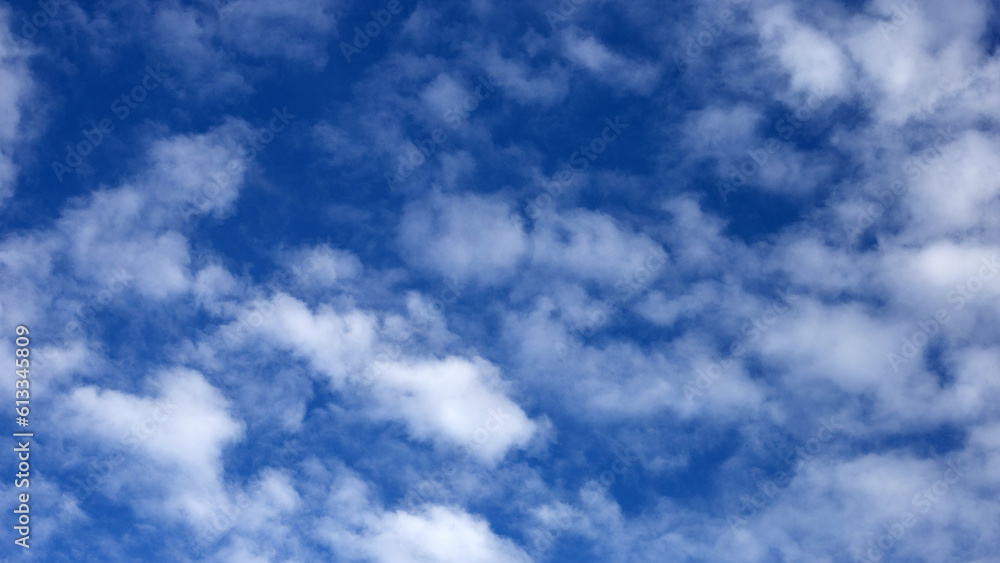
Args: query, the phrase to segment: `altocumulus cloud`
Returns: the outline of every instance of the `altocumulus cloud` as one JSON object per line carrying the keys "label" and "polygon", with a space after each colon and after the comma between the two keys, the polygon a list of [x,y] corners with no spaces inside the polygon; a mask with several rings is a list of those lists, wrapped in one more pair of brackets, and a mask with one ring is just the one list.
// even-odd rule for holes
{"label": "altocumulus cloud", "polygon": [[518,563],[532,561],[992,561],[1000,550],[1000,326],[1000,12],[990,1],[708,2],[344,2],[329,0],[128,3],[54,1],[0,4],[0,342],[10,429],[27,432],[5,453],[3,561],[330,561]]}

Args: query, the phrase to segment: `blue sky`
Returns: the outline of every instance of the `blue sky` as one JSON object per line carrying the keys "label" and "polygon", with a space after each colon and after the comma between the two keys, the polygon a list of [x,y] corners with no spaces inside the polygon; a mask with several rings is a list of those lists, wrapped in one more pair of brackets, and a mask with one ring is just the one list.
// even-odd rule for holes
{"label": "blue sky", "polygon": [[[31,548],[16,546],[10,524],[0,554],[2,561],[437,562],[712,562],[995,561],[1000,550],[1000,324],[1000,12],[996,2],[786,1],[629,2],[588,0],[552,2],[133,1],[0,3],[0,327],[0,356],[15,358],[15,326],[31,328]],[[14,453],[4,457],[0,499],[11,523],[18,505]]]}

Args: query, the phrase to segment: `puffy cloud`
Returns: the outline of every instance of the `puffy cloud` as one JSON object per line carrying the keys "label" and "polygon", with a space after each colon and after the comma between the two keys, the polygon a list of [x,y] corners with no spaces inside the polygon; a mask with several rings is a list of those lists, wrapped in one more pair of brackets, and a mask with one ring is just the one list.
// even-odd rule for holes
{"label": "puffy cloud", "polygon": [[146,167],[136,179],[116,188],[96,191],[68,206],[57,224],[57,231],[37,235],[69,243],[67,251],[77,274],[85,278],[104,280],[123,269],[136,279],[134,287],[142,293],[159,298],[186,292],[192,285],[190,248],[188,238],[179,232],[188,218],[209,213],[219,215],[231,208],[243,184],[246,161],[238,155],[237,144],[247,129],[243,122],[231,121],[204,134],[171,136],[153,142],[147,156]]}
{"label": "puffy cloud", "polygon": [[[179,368],[160,372],[155,382],[159,388],[155,397],[145,397],[91,386],[79,387],[67,399],[67,415],[76,429],[87,429],[109,443],[146,459],[136,465],[154,473],[136,471],[130,462],[131,478],[141,478],[145,486],[154,485],[165,488],[167,516],[182,518],[196,526],[208,524],[216,504],[229,502],[223,483],[222,453],[225,447],[242,438],[244,427],[228,413],[228,401],[197,372]],[[142,505],[152,499],[139,497],[136,501],[145,512],[154,513],[154,506]]]}
{"label": "puffy cloud", "polygon": [[787,70],[794,90],[821,93],[828,96],[845,94],[850,84],[850,64],[840,45],[823,32],[797,19],[791,6],[779,4],[757,13],[756,18],[767,53],[773,53]]}
{"label": "puffy cloud", "polygon": [[498,282],[512,275],[528,249],[527,238],[520,224],[515,222],[511,207],[502,201],[471,195],[451,196],[434,194],[426,201],[414,204],[407,209],[400,226],[400,243],[406,252],[405,257],[416,265],[436,270],[450,279],[488,284]]}
{"label": "puffy cloud", "polygon": [[570,276],[610,284],[641,276],[643,285],[661,269],[666,259],[666,252],[646,235],[632,232],[618,225],[614,219],[602,213],[576,210],[538,221],[533,235],[532,262],[544,270],[551,269]]}
{"label": "puffy cloud", "polygon": [[[495,463],[513,447],[524,447],[535,432],[535,425],[516,404],[505,395],[497,367],[480,358],[467,359],[456,357],[436,359],[399,354],[397,345],[388,340],[382,344],[377,316],[360,310],[339,311],[327,306],[311,311],[303,302],[280,293],[272,299],[245,312],[267,341],[290,350],[308,361],[314,370],[327,376],[335,388],[346,388],[348,384],[370,384],[375,403],[370,413],[377,418],[403,422],[415,439],[442,441],[448,444],[467,446],[472,455],[488,463]],[[245,330],[246,325],[233,323],[222,330],[225,339],[236,339],[234,331]],[[390,354],[381,349],[398,350]]]}
{"label": "puffy cloud", "polygon": [[[424,505],[412,510],[387,511],[375,503],[366,484],[355,476],[341,469],[336,478],[330,496],[332,515],[324,518],[319,526],[319,534],[337,551],[346,557],[389,563],[440,563],[462,561],[481,563],[520,563],[530,561],[530,557],[510,540],[496,534],[487,521],[456,507],[439,505]],[[350,510],[337,510],[343,506]]]}
{"label": "puffy cloud", "polygon": [[908,5],[905,11],[887,0],[873,3],[874,16],[856,18],[842,41],[876,90],[877,118],[892,124],[900,124],[949,97],[955,89],[962,90],[983,70],[984,57],[976,42],[984,32],[989,10],[985,4],[973,1],[961,1],[948,6],[933,4],[920,4],[914,9]]}
{"label": "puffy cloud", "polygon": [[907,164],[906,173],[910,176],[915,176],[907,202],[912,214],[912,220],[908,226],[914,237],[927,238],[997,227],[996,214],[1000,192],[1000,141],[994,135],[985,135],[977,131],[968,131],[951,143],[923,151]]}
{"label": "puffy cloud", "polygon": [[330,287],[357,277],[362,271],[363,267],[359,259],[352,253],[333,248],[326,244],[296,250],[282,257],[286,266],[294,276],[306,286],[319,287]]}
{"label": "puffy cloud", "polygon": [[[0,53],[0,199],[16,178],[39,189],[21,190],[0,246],[0,320],[32,325],[33,400],[53,416],[36,420],[54,459],[41,476],[37,535],[54,561],[92,552],[111,560],[204,558],[213,560],[520,561],[547,559],[749,561],[861,558],[908,511],[917,519],[881,558],[984,561],[996,552],[998,400],[997,170],[1000,72],[993,6],[974,0],[937,5],[876,0],[863,5],[714,2],[669,9],[649,0],[574,10],[549,34],[545,8],[517,3],[404,7],[353,63],[320,73],[342,35],[380,13],[312,0],[276,4],[243,2],[69,7],[50,18],[46,41],[3,43]],[[123,125],[90,175],[74,175],[54,191],[24,172],[49,158],[29,153],[36,101],[59,114],[43,144],[60,147],[64,126],[90,118],[90,94],[104,100],[122,67],[151,56],[167,66],[169,103],[142,105],[143,122]],[[403,185],[385,186],[385,177],[467,97],[481,74],[495,81],[497,94],[430,154]],[[263,158],[252,157],[246,141],[281,96],[309,122]],[[628,136],[563,182],[558,171],[604,116],[622,114]],[[719,198],[718,182],[753,160],[756,166],[737,197]],[[833,414],[849,430],[813,452],[817,422]],[[120,460],[88,499],[75,486],[111,458]],[[697,40],[702,53],[666,77],[676,45]],[[949,453],[964,454],[964,477],[941,491]],[[209,532],[197,542],[145,533],[180,525]],[[609,436],[642,453],[618,474],[619,448],[603,446]],[[271,446],[294,439],[309,444],[294,456],[276,459]],[[563,186],[543,210],[538,185],[550,177]],[[788,121],[820,93],[831,97],[794,126]],[[33,99],[35,79],[53,87]],[[0,356],[12,358],[12,342],[1,340]],[[764,163],[759,149],[777,138]]]}
{"label": "puffy cloud", "polygon": [[423,438],[441,436],[454,442],[467,445],[473,454],[486,461],[494,462],[500,458],[512,447],[524,447],[535,432],[535,423],[528,419],[520,407],[495,388],[500,385],[498,369],[479,357],[472,360],[450,357],[443,360],[395,362],[387,365],[377,380],[374,391],[381,401],[377,411],[385,418],[404,418],[414,437]]}

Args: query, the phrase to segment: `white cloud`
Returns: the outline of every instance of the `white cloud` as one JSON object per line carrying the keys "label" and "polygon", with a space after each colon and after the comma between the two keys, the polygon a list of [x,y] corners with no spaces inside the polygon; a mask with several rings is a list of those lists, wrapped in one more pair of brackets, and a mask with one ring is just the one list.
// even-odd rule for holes
{"label": "white cloud", "polygon": [[423,89],[420,97],[427,107],[439,120],[444,121],[447,114],[466,100],[469,96],[465,88],[453,77],[445,73],[441,73]]}
{"label": "white cloud", "polygon": [[528,419],[520,407],[495,388],[501,385],[497,368],[481,358],[466,359],[450,357],[442,360],[393,362],[388,365],[378,377],[374,391],[381,401],[377,410],[384,418],[403,418],[415,437],[423,439],[441,436],[454,443],[467,444],[474,456],[494,464],[512,447],[524,447],[535,432],[535,423]]}
{"label": "white cloud", "polygon": [[400,227],[400,243],[406,252],[404,258],[416,265],[435,270],[451,279],[489,284],[501,281],[512,274],[527,251],[527,238],[521,226],[513,220],[514,215],[510,206],[499,200],[473,195],[452,196],[433,194],[428,200],[408,206]]}
{"label": "white cloud", "polygon": [[473,53],[474,57],[481,61],[487,71],[496,78],[503,90],[503,95],[525,104],[536,104],[547,106],[563,100],[568,93],[568,73],[557,66],[550,66],[540,71],[531,62],[504,57],[500,52],[499,47],[494,45],[480,50]]}
{"label": "white cloud", "polygon": [[[529,420],[520,407],[505,395],[497,368],[481,358],[466,359],[457,357],[433,359],[397,354],[388,357],[382,350],[376,315],[358,310],[337,311],[327,306],[320,306],[315,313],[299,300],[280,293],[262,306],[247,310],[243,315],[252,320],[255,313],[260,319],[252,323],[269,340],[309,361],[314,370],[329,377],[335,388],[343,388],[350,382],[370,382],[374,401],[369,414],[377,418],[404,422],[416,439],[440,441],[454,446],[472,443],[471,454],[488,463],[496,463],[511,448],[524,446],[535,431],[535,423]],[[240,327],[235,323],[222,329],[222,335],[231,334]]]}
{"label": "white cloud", "polygon": [[293,276],[306,287],[315,287],[326,288],[335,286],[360,275],[363,269],[361,262],[356,256],[349,252],[333,248],[327,244],[321,244],[299,249],[286,255],[282,260]]}
{"label": "white cloud", "polygon": [[582,210],[572,210],[559,215],[549,214],[539,219],[532,235],[532,263],[543,270],[550,270],[587,280],[593,280],[608,284],[626,281],[645,285],[660,272],[666,260],[666,252],[645,234],[630,232],[607,214]]}
{"label": "white cloud", "polygon": [[695,150],[707,155],[728,159],[745,158],[747,147],[757,145],[756,129],[763,117],[760,111],[746,104],[741,104],[728,107],[711,107],[691,113],[687,119],[685,134],[688,142]]}
{"label": "white cloud", "polygon": [[133,180],[117,188],[96,191],[70,205],[57,224],[58,233],[39,234],[42,238],[55,237],[66,245],[77,275],[102,282],[122,269],[135,278],[134,288],[146,295],[163,298],[187,291],[192,285],[190,248],[187,238],[175,230],[182,227],[187,217],[208,213],[221,215],[231,208],[243,183],[245,164],[236,154],[236,142],[247,127],[242,122],[230,121],[201,135],[179,135],[155,141],[150,148],[146,168]]}
{"label": "white cloud", "polygon": [[576,27],[564,32],[562,37],[565,54],[572,61],[596,75],[600,80],[619,90],[634,92],[641,95],[649,95],[660,79],[660,69],[654,64],[642,61],[634,60],[613,51],[593,36],[586,36]]}
{"label": "white cloud", "polygon": [[510,540],[496,534],[485,520],[456,507],[437,505],[426,505],[409,510],[386,511],[374,501],[366,483],[348,471],[341,468],[337,472],[329,497],[330,515],[323,518],[317,528],[319,534],[340,556],[353,560],[376,561],[380,563],[526,563],[532,559]]}
{"label": "white cloud", "polygon": [[[67,399],[66,406],[71,428],[95,434],[115,449],[126,448],[130,453],[138,453],[147,461],[140,464],[146,470],[125,469],[135,477],[141,476],[145,486],[158,483],[165,491],[167,515],[185,519],[194,525],[207,525],[217,504],[229,502],[223,484],[222,452],[224,448],[242,438],[243,430],[241,423],[230,416],[228,402],[220,392],[208,383],[200,373],[176,367],[157,374],[157,396],[146,397],[90,386],[77,388]],[[139,497],[134,501],[141,504],[154,500],[147,497]],[[142,509],[152,515],[154,507],[142,505]],[[134,485],[123,485],[127,491]],[[128,502],[128,496],[118,498]]]}
{"label": "white cloud", "polygon": [[310,63],[318,67],[324,66],[327,60],[325,39],[334,27],[336,22],[335,12],[340,8],[339,3],[323,0],[299,0],[277,3],[260,0],[235,0],[226,4],[220,14],[221,29],[220,34],[223,40],[240,52],[258,56],[280,56],[287,59]]}
{"label": "white cloud", "polygon": [[934,157],[918,155],[918,161],[912,161],[906,171],[918,173],[907,199],[912,215],[908,228],[914,236],[922,238],[945,235],[954,235],[975,229],[994,230],[1000,225],[997,217],[1000,207],[1000,138],[975,131],[969,131],[953,142],[941,148]]}
{"label": "white cloud", "polygon": [[155,12],[151,17],[150,28],[155,40],[154,44],[169,60],[174,61],[181,81],[179,85],[182,91],[193,91],[197,97],[204,98],[220,96],[247,95],[252,89],[251,83],[230,61],[228,56],[213,45],[214,26],[195,10],[176,7],[165,7]]}
{"label": "white cloud", "polygon": [[983,61],[977,42],[989,18],[986,4],[972,0],[961,0],[947,4],[921,3],[910,14],[905,14],[892,2],[882,0],[873,3],[874,17],[860,16],[856,18],[843,38],[844,44],[876,90],[877,118],[892,124],[899,124],[936,104],[956,88],[965,89]]}
{"label": "white cloud", "polygon": [[485,563],[515,563],[531,561],[526,554],[509,540],[496,536],[485,521],[450,507],[432,506],[419,513],[395,512],[384,515],[376,529],[367,542],[367,550],[376,561],[388,563],[448,563],[452,562]]}
{"label": "white cloud", "polygon": [[756,17],[764,43],[766,52],[774,54],[788,71],[791,77],[791,85],[794,90],[825,95],[841,95],[845,93],[850,81],[848,60],[837,43],[821,31],[797,20],[790,5],[779,5],[760,12]]}
{"label": "white cloud", "polygon": [[887,353],[893,350],[900,335],[899,328],[878,320],[856,305],[840,306],[826,305],[816,302],[806,302],[797,306],[795,315],[779,319],[770,330],[763,332],[760,347],[762,355],[769,364],[782,369],[790,385],[801,385],[818,378],[829,379],[851,392],[862,392],[901,383],[893,374],[887,359]]}

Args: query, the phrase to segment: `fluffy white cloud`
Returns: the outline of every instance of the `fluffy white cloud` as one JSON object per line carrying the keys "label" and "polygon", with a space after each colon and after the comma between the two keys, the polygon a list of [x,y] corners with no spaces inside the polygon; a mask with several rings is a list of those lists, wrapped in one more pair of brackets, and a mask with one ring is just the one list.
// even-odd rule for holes
{"label": "fluffy white cloud", "polygon": [[328,306],[321,306],[314,312],[301,301],[280,293],[269,301],[247,308],[243,313],[244,321],[223,328],[221,335],[228,340],[242,339],[238,331],[249,325],[256,327],[266,340],[307,360],[314,370],[327,376],[335,387],[344,388],[350,383],[370,384],[375,403],[371,408],[371,416],[405,423],[413,437],[423,440],[439,440],[452,445],[469,445],[470,454],[488,463],[495,463],[512,448],[525,446],[535,431],[535,425],[516,404],[505,395],[497,367],[480,358],[467,359],[456,357],[433,359],[401,354],[399,345],[387,339],[383,342],[377,316],[357,309],[340,311]]}
{"label": "fluffy white cloud", "polygon": [[78,200],[67,208],[57,224],[57,232],[39,233],[41,238],[54,238],[69,244],[68,253],[77,275],[102,282],[123,270],[135,279],[134,287],[143,294],[161,298],[187,291],[192,284],[190,247],[187,237],[179,232],[188,218],[210,213],[220,215],[230,209],[243,184],[246,163],[238,154],[237,144],[248,129],[243,122],[230,121],[203,134],[170,136],[153,142],[146,160],[146,167],[134,180],[116,188],[100,190]]}
{"label": "fluffy white cloud", "polygon": [[963,0],[946,5],[930,3],[917,4],[915,11],[908,5],[905,12],[891,1],[882,0],[873,3],[874,16],[857,16],[843,38],[843,43],[866,74],[866,79],[875,87],[878,118],[894,125],[900,124],[934,106],[957,90],[964,90],[982,71],[983,56],[977,44],[978,38],[986,31],[989,9],[986,4],[972,0]]}
{"label": "fluffy white cloud", "polygon": [[450,507],[432,506],[419,513],[397,512],[385,514],[367,541],[367,550],[376,561],[390,563],[468,562],[473,563],[517,563],[530,561],[526,554],[510,541],[496,536],[485,521]]}
{"label": "fluffy white cloud", "polygon": [[912,214],[908,227],[914,238],[924,239],[944,235],[952,235],[979,230],[993,230],[1000,226],[997,217],[1000,205],[1000,140],[996,136],[969,130],[947,145],[929,149],[932,154],[921,154],[908,164],[907,174],[916,176],[906,201]]}
{"label": "fluffy white cloud", "polygon": [[606,214],[581,210],[574,210],[558,215],[546,215],[537,222],[532,237],[532,263],[543,270],[551,269],[569,276],[611,284],[641,277],[643,286],[662,269],[667,257],[665,251],[646,235],[629,231]]}
{"label": "fluffy white cloud", "polygon": [[826,95],[843,95],[850,83],[850,65],[840,46],[823,32],[797,19],[790,5],[779,4],[757,13],[756,18],[766,51],[774,54],[790,74],[792,89],[799,91],[820,93]]}
{"label": "fluffy white cloud", "polygon": [[400,242],[406,253],[403,257],[417,265],[436,270],[450,279],[465,281],[470,280],[485,284],[501,281],[512,274],[527,251],[527,238],[520,224],[516,222],[511,207],[504,202],[473,195],[449,196],[434,193],[427,201],[412,205],[405,211],[400,228]]}
{"label": "fluffy white cloud", "polygon": [[535,423],[528,419],[520,407],[502,393],[498,369],[482,358],[467,359],[451,357],[442,360],[394,362],[387,365],[378,377],[374,391],[381,401],[377,411],[385,418],[404,418],[414,437],[423,438],[442,436],[456,443],[467,445],[473,454],[486,461],[494,463],[513,447],[524,447],[535,432]]}
{"label": "fluffy white cloud", "polygon": [[[155,395],[147,397],[90,386],[77,388],[67,399],[65,415],[71,420],[71,427],[93,433],[115,449],[126,449],[129,455],[138,455],[145,460],[124,465],[126,473],[143,481],[142,486],[158,485],[165,489],[167,515],[185,519],[193,525],[206,525],[210,520],[218,504],[229,502],[223,483],[222,453],[224,448],[243,437],[243,426],[228,413],[228,400],[199,373],[179,367],[158,373],[155,383],[158,388]],[[137,507],[150,514],[154,512],[152,506],[144,505]],[[138,497],[135,501],[141,505],[153,499]],[[124,485],[122,490],[131,490],[133,485]],[[129,501],[126,496],[118,500]]]}
{"label": "fluffy white cloud", "polygon": [[374,501],[368,485],[350,472],[340,469],[331,488],[329,499],[331,515],[323,518],[318,527],[319,535],[341,555],[352,560],[365,560],[383,563],[450,563],[462,561],[481,563],[525,563],[531,560],[525,552],[508,539],[496,534],[485,520],[456,507],[439,505],[425,505],[409,510],[386,511]]}
{"label": "fluffy white cloud", "polygon": [[363,270],[360,260],[352,253],[333,248],[328,243],[295,250],[284,254],[281,259],[292,275],[304,285],[308,287],[331,287],[357,277]]}

